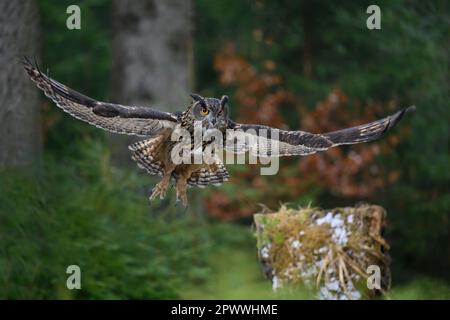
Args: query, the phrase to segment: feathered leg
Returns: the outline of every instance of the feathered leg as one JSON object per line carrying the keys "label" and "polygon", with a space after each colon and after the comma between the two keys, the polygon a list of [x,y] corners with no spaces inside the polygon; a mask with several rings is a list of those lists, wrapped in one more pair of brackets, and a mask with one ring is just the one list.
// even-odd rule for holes
{"label": "feathered leg", "polygon": [[149,200],[154,200],[157,196],[158,198],[159,195],[160,199],[164,199],[168,186],[169,186],[171,174],[169,173],[170,174],[165,173],[162,180],[158,183],[155,186],[152,190],[152,192],[149,198]]}
{"label": "feathered leg", "polygon": [[173,170],[175,169],[175,165],[172,164],[168,165],[166,164],[162,180],[157,184],[155,186],[152,190],[152,193],[149,198],[151,200],[155,199],[159,195],[160,199],[164,199],[167,189],[169,185]]}
{"label": "feathered leg", "polygon": [[182,175],[177,178],[175,187],[176,189],[176,199],[177,203],[181,203],[184,207],[187,207],[188,203],[187,198],[187,177],[184,175]]}

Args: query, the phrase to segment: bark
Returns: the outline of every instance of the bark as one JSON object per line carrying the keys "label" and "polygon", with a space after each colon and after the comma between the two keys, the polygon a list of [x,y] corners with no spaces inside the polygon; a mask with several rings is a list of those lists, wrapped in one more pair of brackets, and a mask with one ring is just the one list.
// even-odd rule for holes
{"label": "bark", "polygon": [[38,92],[26,75],[19,60],[25,55],[32,57],[37,55],[39,47],[39,15],[36,1],[30,0],[23,0],[19,1],[0,1],[0,125],[0,167],[38,165],[41,151],[41,140],[39,98]]}
{"label": "bark", "polygon": [[[112,86],[113,90],[112,99],[117,102],[131,105],[150,106],[161,110],[170,111],[183,110],[188,102],[188,96],[192,74],[192,45],[191,24],[192,3],[188,0],[155,1],[151,0],[138,1],[130,0],[113,0],[113,65]],[[120,163],[129,163],[129,155],[126,145],[131,143],[132,139],[124,137],[116,137],[111,138],[113,159]]]}

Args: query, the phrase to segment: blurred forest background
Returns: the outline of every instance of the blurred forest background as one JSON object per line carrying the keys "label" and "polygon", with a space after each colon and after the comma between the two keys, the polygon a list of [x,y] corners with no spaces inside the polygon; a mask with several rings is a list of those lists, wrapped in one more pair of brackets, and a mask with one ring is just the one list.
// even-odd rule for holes
{"label": "blurred forest background", "polygon": [[[61,299],[144,298],[309,298],[305,292],[275,293],[259,269],[251,222],[260,202],[274,209],[281,203],[334,207],[366,202],[384,206],[389,214],[386,236],[391,245],[393,285],[389,298],[450,298],[450,240],[449,73],[450,7],[448,1],[380,0],[375,3],[381,8],[381,30],[366,29],[367,9],[371,1],[279,1],[176,0],[0,1],[0,146],[0,298],[57,298]],[[26,76],[17,59],[24,55],[35,56],[54,79],[99,100],[146,105],[168,110],[183,110],[189,102],[188,92],[194,91],[206,96],[230,95],[232,116],[240,122],[255,122],[315,132],[328,131],[376,119],[400,108],[414,104],[418,108],[383,140],[370,144],[332,149],[325,153],[302,158],[282,159],[277,176],[259,176],[259,166],[228,166],[232,180],[220,188],[190,191],[192,205],[187,210],[175,209],[172,189],[168,200],[148,204],[147,195],[156,181],[130,162],[126,144],[129,138],[115,137],[70,117],[40,95]],[[67,265],[78,264],[82,271],[82,291],[66,289]],[[73,3],[81,7],[81,30],[66,29],[67,7]]]}

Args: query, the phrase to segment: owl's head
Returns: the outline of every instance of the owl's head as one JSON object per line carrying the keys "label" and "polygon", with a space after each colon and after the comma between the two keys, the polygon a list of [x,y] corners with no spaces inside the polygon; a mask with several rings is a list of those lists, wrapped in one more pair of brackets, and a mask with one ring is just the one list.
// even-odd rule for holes
{"label": "owl's head", "polygon": [[228,112],[228,107],[227,103],[229,99],[225,94],[221,99],[213,98],[205,98],[197,94],[191,94],[193,101],[191,111],[196,121],[202,121],[203,126],[208,129],[212,128],[219,129],[223,129],[227,127],[229,113]]}

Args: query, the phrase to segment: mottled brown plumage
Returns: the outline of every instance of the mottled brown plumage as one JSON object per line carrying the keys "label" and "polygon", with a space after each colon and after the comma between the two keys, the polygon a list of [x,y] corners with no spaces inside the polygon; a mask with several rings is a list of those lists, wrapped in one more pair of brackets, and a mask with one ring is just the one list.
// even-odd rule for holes
{"label": "mottled brown plumage", "polygon": [[[153,189],[149,199],[163,198],[170,183],[175,183],[177,201],[181,201],[183,205],[187,205],[186,187],[205,187],[209,185],[219,185],[228,180],[229,175],[218,154],[211,155],[212,162],[203,161],[199,163],[176,163],[172,156],[178,153],[178,146],[189,146],[190,158],[197,151],[206,155],[206,150],[215,143],[222,142],[219,146],[229,152],[238,153],[249,152],[254,155],[275,157],[312,154],[338,145],[368,142],[379,138],[396,124],[411,107],[402,110],[386,118],[363,125],[323,134],[315,134],[302,131],[281,130],[257,124],[239,124],[228,118],[228,97],[224,95],[221,99],[211,98],[204,98],[196,94],[190,95],[193,99],[185,111],[178,113],[163,112],[151,108],[127,106],[97,101],[69,88],[45,75],[26,59],[24,66],[30,77],[44,93],[48,97],[55,102],[57,106],[77,118],[103,129],[117,133],[147,137],[147,139],[132,144],[129,148],[132,153],[132,159],[136,161],[139,167],[144,168],[149,174],[162,176],[161,180]],[[207,136],[209,132],[215,130],[219,135],[196,143],[195,134],[196,124],[199,124],[201,133]],[[174,135],[183,130],[188,133],[188,143],[182,138],[174,140]]]}

